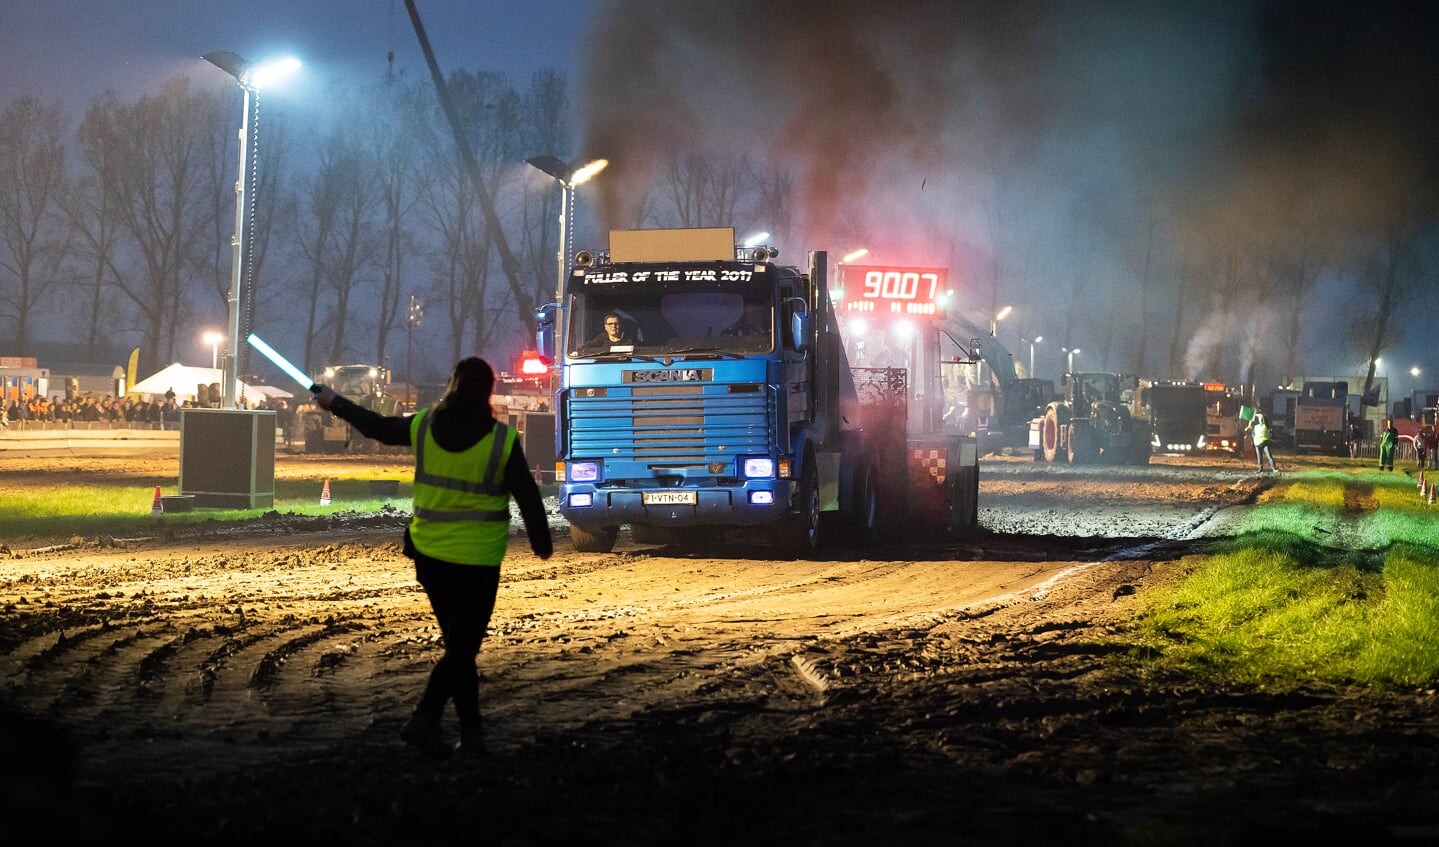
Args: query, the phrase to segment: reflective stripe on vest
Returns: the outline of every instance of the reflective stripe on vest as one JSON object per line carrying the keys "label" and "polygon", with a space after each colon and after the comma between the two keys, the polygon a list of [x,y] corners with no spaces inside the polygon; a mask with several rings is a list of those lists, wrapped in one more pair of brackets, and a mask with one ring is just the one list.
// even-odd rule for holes
{"label": "reflective stripe on vest", "polygon": [[502,475],[517,438],[513,429],[497,421],[492,431],[470,448],[459,452],[446,451],[434,441],[429,428],[431,409],[415,415],[411,425],[415,456],[414,515],[410,530],[412,542],[421,553],[440,560],[463,564],[500,565],[507,545],[510,519],[509,494]]}

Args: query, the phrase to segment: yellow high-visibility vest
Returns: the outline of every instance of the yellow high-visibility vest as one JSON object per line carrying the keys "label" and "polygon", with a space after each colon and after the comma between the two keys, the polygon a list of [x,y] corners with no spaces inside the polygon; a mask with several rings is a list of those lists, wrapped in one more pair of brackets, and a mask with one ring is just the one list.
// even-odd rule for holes
{"label": "yellow high-visibility vest", "polygon": [[411,419],[411,437],[415,458],[413,497],[414,514],[410,526],[411,541],[419,552],[436,559],[461,564],[499,566],[506,550],[510,522],[509,501],[510,493],[503,479],[504,471],[516,440],[516,431],[497,421],[492,431],[470,448],[460,452],[449,452],[436,443],[429,427],[431,410],[424,409]]}

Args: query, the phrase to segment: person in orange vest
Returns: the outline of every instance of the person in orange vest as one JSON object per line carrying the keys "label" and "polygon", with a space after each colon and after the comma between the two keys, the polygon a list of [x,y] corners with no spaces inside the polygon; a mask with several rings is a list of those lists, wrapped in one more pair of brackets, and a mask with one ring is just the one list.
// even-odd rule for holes
{"label": "person in orange vest", "polygon": [[457,362],[441,401],[412,415],[383,416],[342,397],[326,386],[314,387],[316,404],[351,424],[365,436],[386,444],[411,446],[415,456],[413,517],[405,533],[403,550],[415,563],[416,577],[428,597],[443,636],[444,652],[433,668],[418,706],[399,734],[403,741],[434,757],[448,757],[452,751],[441,729],[445,706],[452,701],[459,720],[460,752],[477,755],[483,748],[476,659],[495,604],[501,565],[508,544],[511,496],[518,505],[532,551],[542,560],[552,556],[553,544],[542,498],[513,427],[495,420],[489,403],[496,375],[482,358],[470,357]]}

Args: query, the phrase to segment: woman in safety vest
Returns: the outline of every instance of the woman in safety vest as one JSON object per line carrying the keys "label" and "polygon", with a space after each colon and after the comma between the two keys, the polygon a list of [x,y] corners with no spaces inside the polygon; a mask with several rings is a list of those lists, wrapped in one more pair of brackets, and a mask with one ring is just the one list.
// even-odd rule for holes
{"label": "woman in safety vest", "polygon": [[1271,472],[1277,472],[1270,446],[1271,432],[1263,413],[1256,410],[1247,428],[1249,431],[1255,448],[1257,468],[1261,473],[1264,469],[1263,465],[1267,458]]}
{"label": "woman in safety vest", "polygon": [[386,444],[412,446],[415,457],[412,519],[405,532],[404,553],[415,561],[416,577],[428,596],[443,637],[444,653],[434,667],[418,706],[399,736],[428,755],[447,757],[452,749],[440,731],[445,704],[452,699],[460,722],[460,750],[471,754],[483,750],[476,659],[495,603],[502,560],[506,551],[510,525],[509,498],[513,496],[520,510],[532,550],[541,560],[551,557],[553,546],[541,495],[512,428],[495,420],[490,405],[495,373],[485,360],[473,356],[457,362],[442,400],[411,416],[384,416],[357,405],[325,386],[316,386],[316,404],[355,426],[363,435]]}

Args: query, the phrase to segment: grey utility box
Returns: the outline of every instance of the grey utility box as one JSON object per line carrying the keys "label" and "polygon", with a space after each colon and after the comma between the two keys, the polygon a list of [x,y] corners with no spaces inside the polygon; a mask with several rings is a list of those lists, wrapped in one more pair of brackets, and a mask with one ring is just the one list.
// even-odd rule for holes
{"label": "grey utility box", "polygon": [[276,416],[273,410],[183,409],[181,415],[179,478],[179,494],[194,496],[195,507],[248,509],[273,507],[274,497]]}

